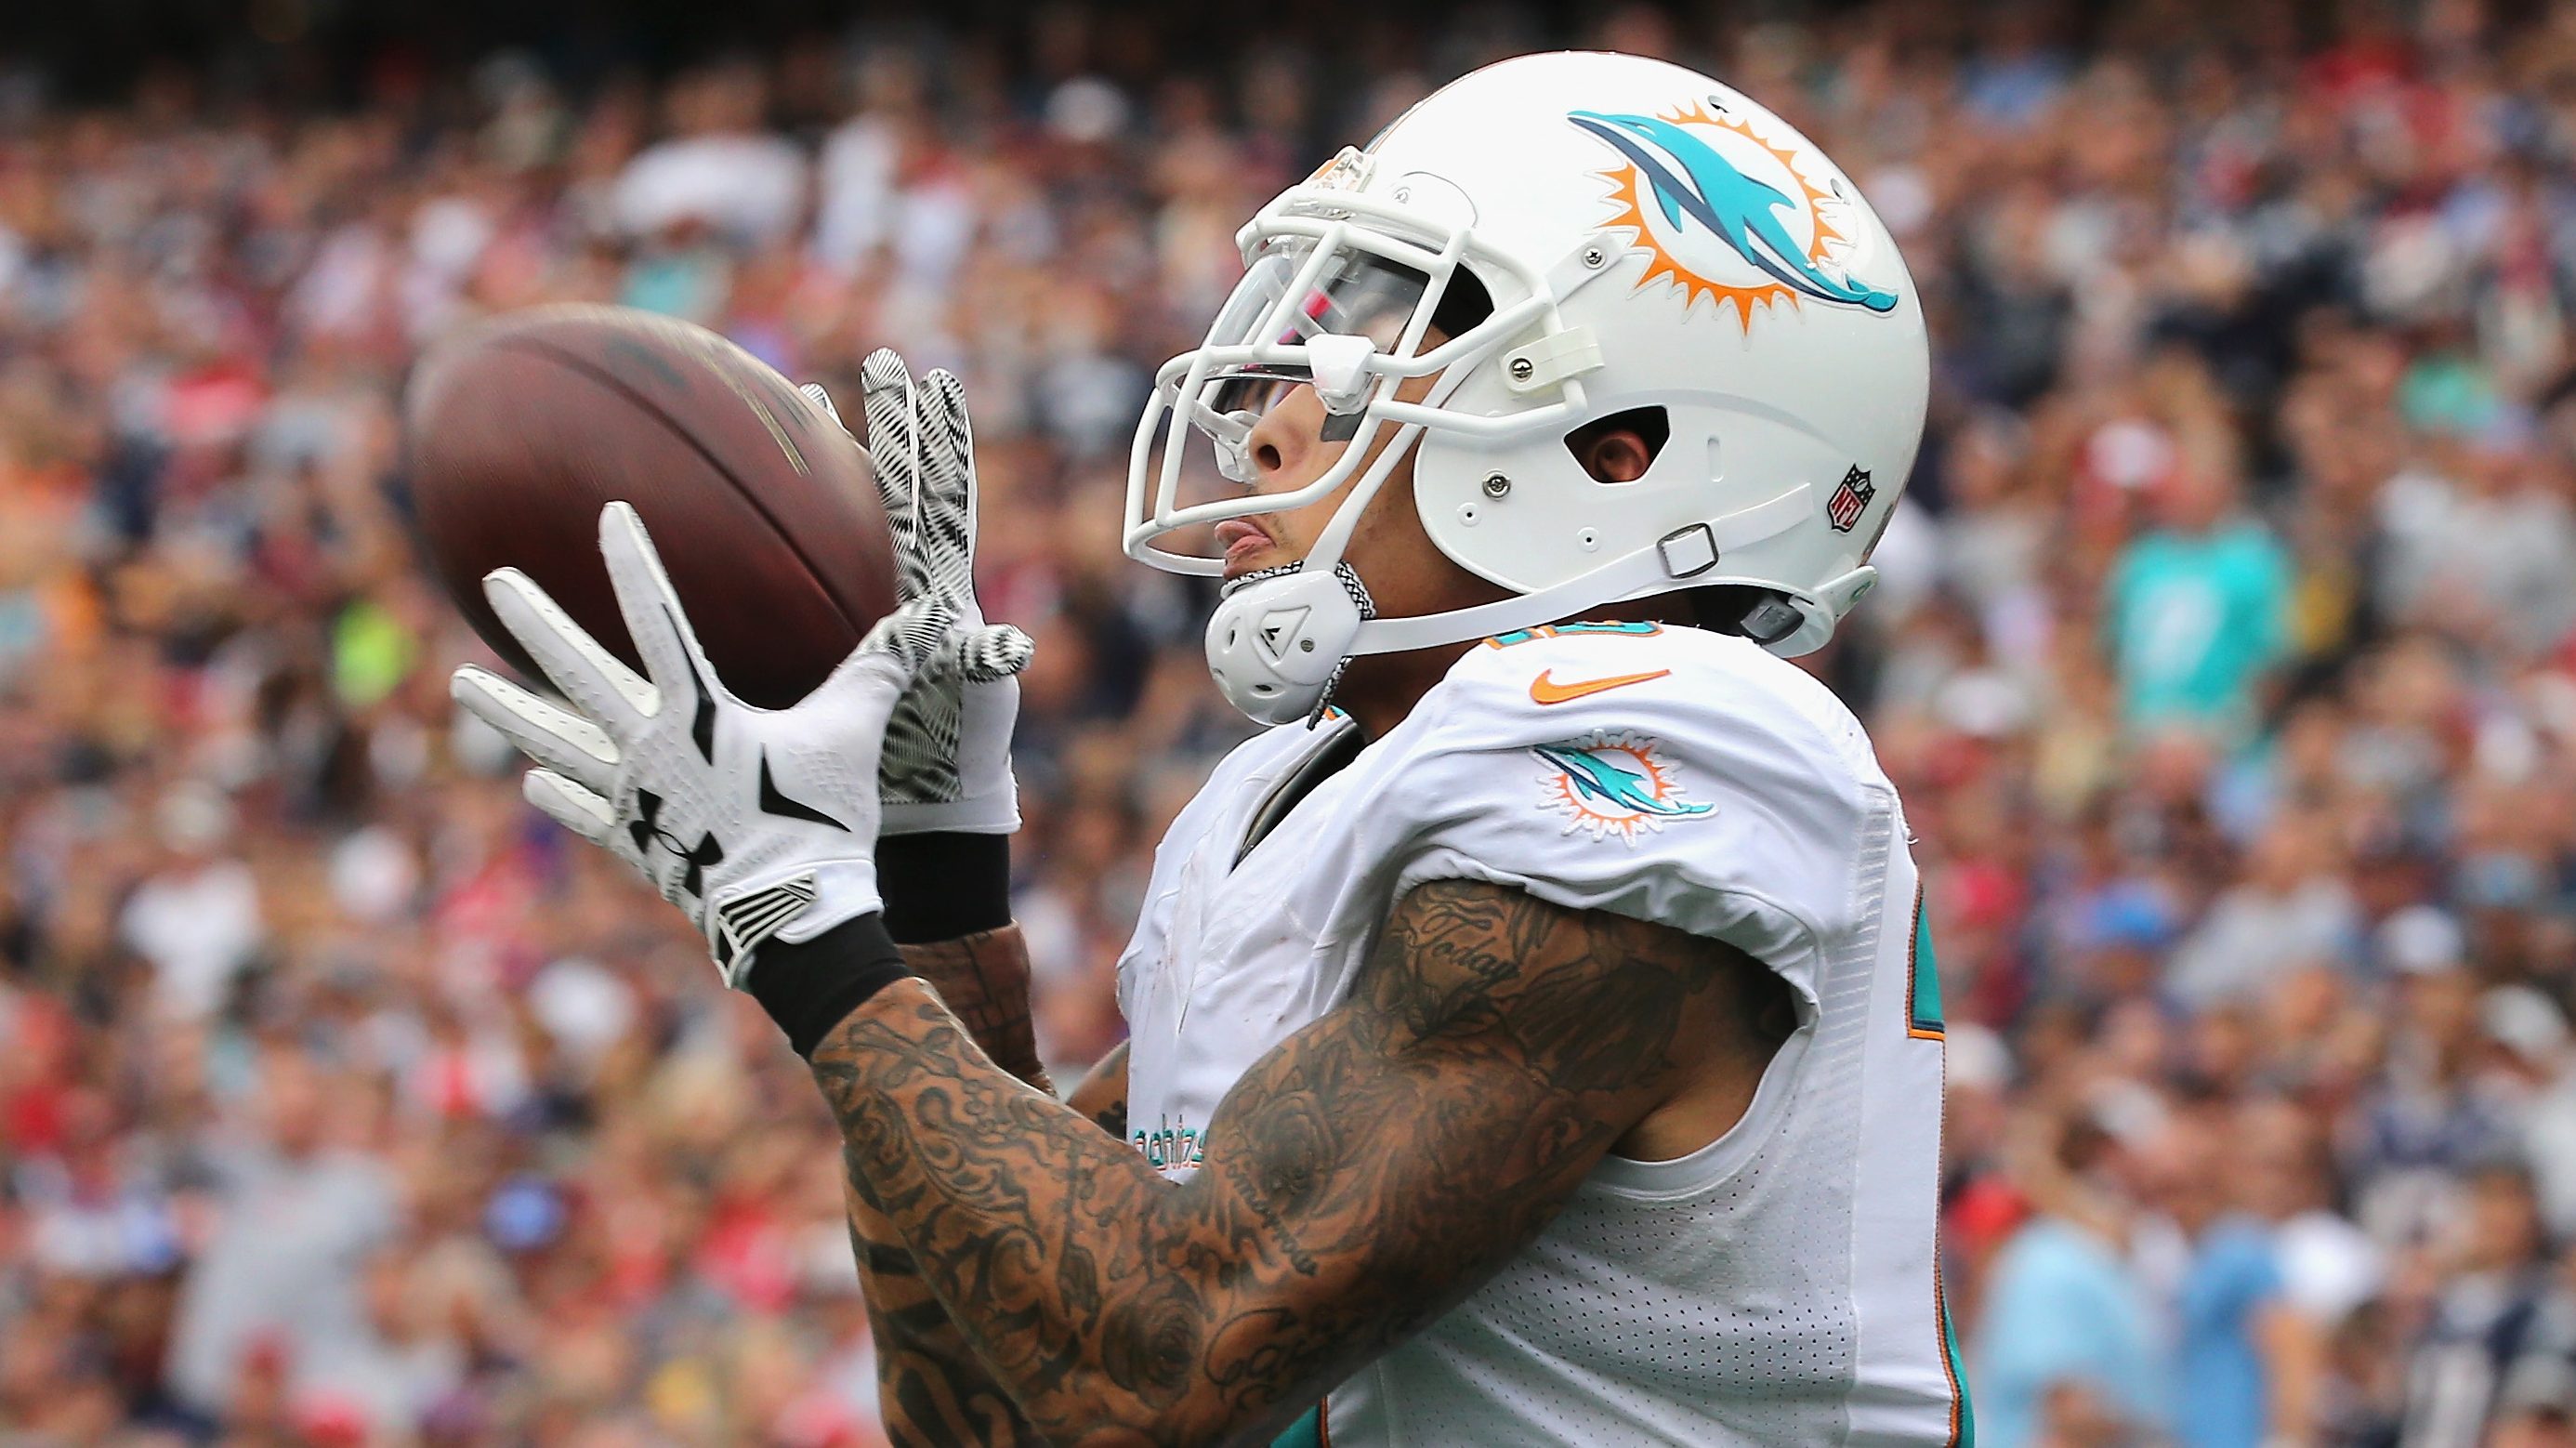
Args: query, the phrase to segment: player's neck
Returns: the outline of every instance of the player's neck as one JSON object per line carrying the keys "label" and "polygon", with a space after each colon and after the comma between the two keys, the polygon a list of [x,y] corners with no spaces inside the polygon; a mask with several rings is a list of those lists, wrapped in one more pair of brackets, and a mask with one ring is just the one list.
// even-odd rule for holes
{"label": "player's neck", "polygon": [[[1368,739],[1382,738],[1403,721],[1420,699],[1443,679],[1453,665],[1475,645],[1471,643],[1442,645],[1403,653],[1357,656],[1351,659],[1330,701],[1358,722]],[[1591,621],[1644,621],[1687,623],[1689,617],[1672,606],[1678,594],[1586,609],[1579,617]]]}
{"label": "player's neck", "polygon": [[1369,739],[1383,738],[1402,722],[1424,695],[1439,682],[1473,644],[1453,644],[1402,653],[1359,656],[1352,658],[1330,701],[1354,719]]}

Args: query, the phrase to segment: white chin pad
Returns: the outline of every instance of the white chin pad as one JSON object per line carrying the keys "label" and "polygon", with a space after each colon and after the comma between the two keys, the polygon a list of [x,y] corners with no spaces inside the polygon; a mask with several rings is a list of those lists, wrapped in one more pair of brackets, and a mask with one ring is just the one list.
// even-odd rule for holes
{"label": "white chin pad", "polygon": [[1364,618],[1358,604],[1334,572],[1300,572],[1247,583],[1224,596],[1211,618],[1204,641],[1210,672],[1230,703],[1259,722],[1277,724],[1303,719],[1311,712],[1348,652]]}

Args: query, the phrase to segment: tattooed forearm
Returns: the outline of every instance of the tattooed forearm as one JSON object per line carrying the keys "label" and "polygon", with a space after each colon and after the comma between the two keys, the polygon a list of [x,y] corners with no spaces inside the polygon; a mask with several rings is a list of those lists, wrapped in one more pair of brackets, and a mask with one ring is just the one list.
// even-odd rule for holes
{"label": "tattooed forearm", "polygon": [[1349,1373],[1462,1298],[1536,1234],[1620,1134],[1672,1090],[1686,1063],[1678,1042],[1708,1040],[1734,956],[1707,942],[1621,918],[1565,911],[1500,887],[1440,881],[1406,898],[1348,1002],[1253,1065],[1210,1123],[1206,1167],[1176,1186],[1082,1117],[998,1070],[930,991],[902,982],[852,1014],[815,1053],[813,1067],[843,1126],[853,1191],[893,1228],[969,1343],[1037,1429],[1059,1443],[1261,1442]]}
{"label": "tattooed forearm", "polygon": [[[850,1206],[850,1228],[876,1348],[882,1417],[897,1448],[1035,1444],[1040,1441],[929,1288],[901,1237],[886,1219],[853,1195]],[[1050,1088],[1036,1061],[1029,1021],[1026,952],[1015,928],[948,942],[904,947],[907,963],[931,982],[988,1056],[1017,1055],[1025,1064],[1013,1073],[1042,1091]],[[1118,1140],[1125,1138],[1125,1046],[1123,1042],[1076,1088],[1074,1103]]]}
{"label": "tattooed forearm", "polygon": [[852,1243],[858,1258],[877,1362],[881,1419],[895,1448],[1015,1448],[1042,1443],[988,1369],[975,1359],[944,1305],[923,1281],[917,1266],[885,1219],[854,1201],[851,1214]]}
{"label": "tattooed forearm", "polygon": [[1123,1041],[1109,1051],[1067,1098],[1067,1104],[1113,1139],[1128,1140],[1128,1125],[1127,1093],[1129,1044]]}
{"label": "tattooed forearm", "polygon": [[[903,1239],[886,1219],[854,1196],[850,1208],[850,1228],[877,1353],[881,1414],[897,1448],[1035,1444],[1040,1441],[926,1284]],[[1025,940],[1014,926],[947,941],[903,946],[905,962],[933,988],[986,1055],[1037,1090],[1053,1091],[1035,1051]],[[1124,1138],[1124,1046],[1120,1046],[1115,1076],[1097,1072],[1085,1090],[1103,1082],[1115,1090],[1118,1124],[1112,1135]]]}
{"label": "tattooed forearm", "polygon": [[987,1056],[1007,1071],[1043,1091],[1053,1092],[1035,1046],[1030,994],[1030,968],[1025,939],[1015,924],[995,930],[934,943],[901,946],[904,962],[932,986]]}

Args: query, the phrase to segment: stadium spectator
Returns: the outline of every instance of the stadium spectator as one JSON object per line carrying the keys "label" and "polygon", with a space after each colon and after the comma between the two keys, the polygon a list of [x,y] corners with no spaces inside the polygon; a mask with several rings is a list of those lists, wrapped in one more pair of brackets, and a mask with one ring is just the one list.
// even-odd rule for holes
{"label": "stadium spectator", "polygon": [[1158,4],[1043,8],[980,29],[940,15],[625,68],[632,32],[518,49],[390,44],[323,6],[304,41],[245,36],[99,91],[76,67],[0,61],[0,1425],[65,1442],[876,1443],[870,1344],[851,1280],[827,1126],[757,1013],[706,987],[698,944],[610,867],[530,820],[499,741],[452,716],[443,674],[480,649],[419,570],[406,534],[399,389],[420,348],[485,314],[549,301],[631,302],[698,319],[851,402],[857,358],[879,343],[965,376],[983,460],[985,600],[1039,639],[1023,712],[1017,902],[1040,972],[1039,1032],[1062,1081],[1118,1039],[1114,967],[1159,830],[1238,730],[1198,661],[1205,592],[1118,558],[1119,458],[1152,367],[1194,340],[1236,271],[1231,231],[1263,199],[1445,78],[1506,50],[1576,42],[1659,51],[1742,84],[1842,158],[1905,245],[1939,348],[1928,445],[1880,558],[1888,584],[1814,668],[1859,708],[1908,802],[1955,1029],[1944,1255],[1987,1443],[2274,1440],[2335,1445],[2567,1442],[2576,1410],[2576,454],[2576,7],[2467,0],[1785,5],[1752,24],[1700,8],[1479,6],[1419,27],[1394,8],[1325,4],[1269,41]]}

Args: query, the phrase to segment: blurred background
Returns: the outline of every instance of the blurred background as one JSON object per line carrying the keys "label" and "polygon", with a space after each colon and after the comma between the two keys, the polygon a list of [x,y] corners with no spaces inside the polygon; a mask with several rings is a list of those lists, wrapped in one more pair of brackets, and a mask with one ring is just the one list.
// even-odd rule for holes
{"label": "blurred background", "polygon": [[1935,405],[1921,463],[1879,557],[1886,584],[1815,668],[1862,713],[1910,804],[1952,1011],[1944,1253],[1985,1444],[2576,1445],[2576,352],[2576,5],[2468,0],[2138,0],[2134,3],[1007,5],[865,6],[97,0],[0,8],[0,1434],[8,1445],[868,1445],[882,1442],[825,1113],[757,1010],[720,992],[678,917],[520,805],[508,751],[451,715],[444,674],[481,651],[416,564],[394,413],[419,348],[480,315],[551,300],[622,302],[696,319],[848,399],[872,345],[964,374],[982,448],[986,608],[1038,636],[1018,754],[1029,823],[1014,852],[1047,1052],[1065,1083],[1119,1038],[1111,975],[1159,829],[1243,728],[1204,679],[1195,587],[1122,561],[1113,542],[1124,445],[1151,366],[1194,340],[1237,270],[1230,234],[1259,202],[1444,79],[1504,53],[1574,43],[1664,55],[1723,76],[1799,124],[1854,176],[1905,246],[1935,328]]}

